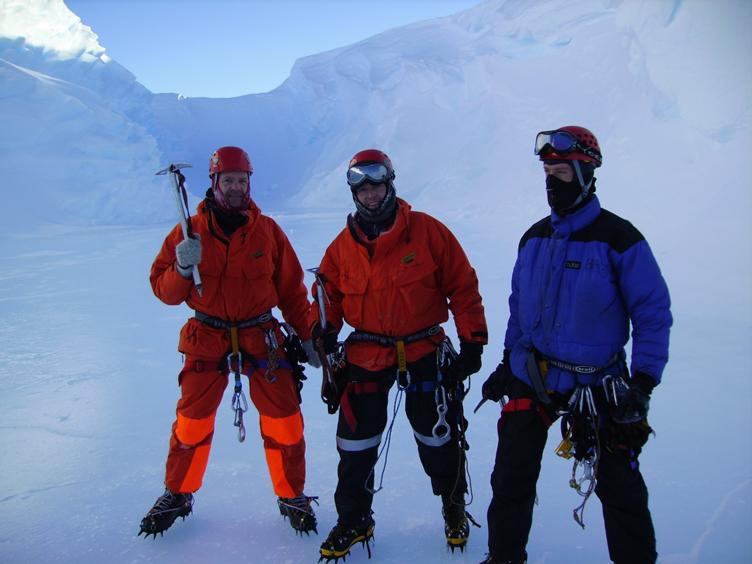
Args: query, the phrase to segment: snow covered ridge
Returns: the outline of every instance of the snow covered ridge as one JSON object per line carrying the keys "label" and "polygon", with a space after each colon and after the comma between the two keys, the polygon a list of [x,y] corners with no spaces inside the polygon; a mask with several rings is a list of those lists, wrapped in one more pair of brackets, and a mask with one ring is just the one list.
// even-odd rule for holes
{"label": "snow covered ridge", "polygon": [[152,94],[135,80],[132,74],[107,56],[96,35],[59,0],[0,0],[0,111],[3,134],[0,138],[0,184],[5,190],[26,184],[30,170],[34,170],[36,199],[14,197],[8,198],[9,222],[2,227],[9,230],[41,221],[81,224],[141,224],[172,220],[168,187],[152,175],[163,163],[157,140],[144,125],[149,121],[148,107]]}
{"label": "snow covered ridge", "polygon": [[104,49],[98,42],[98,37],[89,26],[84,25],[80,19],[66,7],[62,0],[0,0],[0,37],[22,40],[27,47],[40,47],[53,58],[60,60],[76,58],[84,62],[91,63],[98,59],[105,63],[110,60]]}
{"label": "snow covered ridge", "polygon": [[[450,221],[497,219],[509,206],[538,216],[545,213],[544,201],[533,188],[541,185],[540,168],[531,151],[535,131],[577,122],[594,130],[604,150],[605,164],[598,176],[608,207],[635,206],[633,184],[664,176],[667,159],[680,166],[664,190],[638,193],[657,221],[676,198],[702,198],[701,186],[712,185],[726,195],[738,193],[742,184],[724,163],[745,158],[739,138],[750,139],[752,80],[739,54],[752,52],[747,26],[752,23],[752,3],[734,1],[612,0],[492,0],[456,15],[408,25],[335,50],[303,58],[295,63],[288,81],[272,92],[228,99],[182,98],[174,94],[151,94],[126,68],[107,58],[97,36],[58,0],[0,0],[0,112],[4,134],[0,139],[0,185],[11,186],[21,181],[18,164],[41,159],[57,164],[42,171],[48,213],[65,222],[123,223],[173,219],[171,204],[165,204],[152,173],[170,161],[192,162],[186,174],[190,191],[198,198],[208,185],[206,162],[212,151],[223,144],[246,147],[254,162],[253,196],[264,210],[282,210],[292,207],[352,207],[344,180],[345,163],[355,151],[370,146],[384,149],[396,163],[398,192],[416,206]],[[503,225],[515,234],[523,225]]]}

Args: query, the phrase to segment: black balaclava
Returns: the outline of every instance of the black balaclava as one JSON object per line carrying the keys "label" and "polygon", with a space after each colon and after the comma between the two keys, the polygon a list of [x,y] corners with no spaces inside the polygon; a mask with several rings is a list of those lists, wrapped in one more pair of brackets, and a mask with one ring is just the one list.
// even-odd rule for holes
{"label": "black balaclava", "polygon": [[393,225],[396,215],[397,204],[396,193],[393,183],[390,180],[387,184],[387,189],[384,198],[379,206],[375,210],[370,210],[360,202],[356,195],[355,189],[352,189],[352,194],[356,209],[355,219],[369,240],[373,240],[381,233],[387,230]]}
{"label": "black balaclava", "polygon": [[586,201],[595,190],[594,181],[594,168],[591,163],[580,161],[558,160],[546,160],[545,164],[568,164],[573,170],[573,179],[567,183],[552,175],[546,175],[546,187],[548,203],[552,210],[559,215],[565,215],[577,208],[582,202]]}

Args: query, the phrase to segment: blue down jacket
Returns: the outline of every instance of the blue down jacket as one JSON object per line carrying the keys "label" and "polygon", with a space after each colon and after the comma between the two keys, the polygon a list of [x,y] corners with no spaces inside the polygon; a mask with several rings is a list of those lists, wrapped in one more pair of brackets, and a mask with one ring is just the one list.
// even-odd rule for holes
{"label": "blue down jacket", "polygon": [[607,372],[614,373],[622,366],[631,323],[632,327],[631,371],[647,373],[659,382],[668,357],[669,333],[672,322],[668,289],[649,246],[638,230],[627,221],[600,207],[597,197],[593,196],[582,208],[567,216],[551,215],[532,226],[521,239],[512,278],[512,292],[509,299],[510,313],[505,339],[505,348],[510,349],[511,369],[515,376],[530,385],[526,364],[531,350],[536,349],[544,356],[573,364],[602,367],[611,364],[609,369],[598,374],[582,374],[550,366],[545,382],[546,389],[562,392],[570,391],[576,383],[597,384]]}

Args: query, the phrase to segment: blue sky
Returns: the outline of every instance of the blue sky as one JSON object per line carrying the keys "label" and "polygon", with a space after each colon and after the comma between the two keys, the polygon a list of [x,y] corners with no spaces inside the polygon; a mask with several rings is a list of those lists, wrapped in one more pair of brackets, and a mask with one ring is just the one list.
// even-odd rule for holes
{"label": "blue sky", "polygon": [[153,92],[176,92],[186,96],[227,97],[272,90],[284,81],[296,59],[356,42],[386,30],[417,21],[449,15],[479,4],[480,0],[222,0],[211,1],[185,0],[65,0],[66,5],[98,34],[100,43],[110,56],[134,73],[138,80]]}

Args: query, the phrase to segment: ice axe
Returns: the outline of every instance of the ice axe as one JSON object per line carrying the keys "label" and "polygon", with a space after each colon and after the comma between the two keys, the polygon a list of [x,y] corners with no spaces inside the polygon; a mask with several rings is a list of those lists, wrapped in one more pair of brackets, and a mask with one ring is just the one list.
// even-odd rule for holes
{"label": "ice axe", "polygon": [[[164,175],[169,173],[170,175],[173,192],[178,209],[179,217],[184,238],[193,238],[192,228],[188,208],[187,194],[184,186],[185,178],[179,169],[192,167],[187,163],[177,163],[175,164],[170,164],[169,167],[155,173],[155,175]],[[198,267],[195,264],[192,268],[192,276],[198,295],[202,296],[202,283]]]}
{"label": "ice axe", "polygon": [[327,355],[323,342],[323,336],[327,326],[326,311],[325,305],[328,300],[324,287],[324,281],[318,267],[306,270],[314,274],[316,282],[316,293],[319,310],[320,325],[321,331],[321,338],[314,340],[314,345],[321,360],[323,374],[321,390],[321,395],[322,401],[327,404],[328,411],[331,415],[337,412],[339,401],[339,393],[336,381],[334,377],[334,369],[332,365],[333,355]]}

